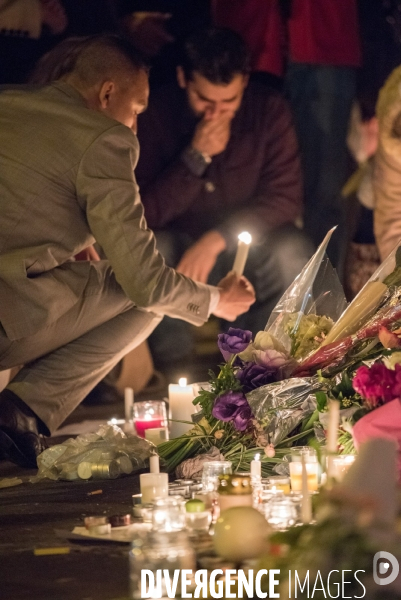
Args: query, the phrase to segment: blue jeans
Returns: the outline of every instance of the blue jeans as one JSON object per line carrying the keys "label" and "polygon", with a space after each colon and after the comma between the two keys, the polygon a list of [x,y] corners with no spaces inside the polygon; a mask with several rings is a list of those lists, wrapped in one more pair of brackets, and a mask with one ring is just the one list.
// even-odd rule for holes
{"label": "blue jeans", "polygon": [[304,177],[305,201],[304,228],[306,232],[317,246],[327,232],[333,225],[339,225],[328,247],[328,254],[333,264],[339,269],[343,263],[346,238],[346,225],[345,212],[341,197],[341,189],[348,176],[347,164],[348,152],[346,145],[346,137],[352,102],[355,96],[356,84],[356,72],[354,68],[292,63],[288,66],[286,78],[286,88],[292,109],[299,142]]}
{"label": "blue jeans", "polygon": [[[240,315],[234,323],[223,322],[221,327],[225,332],[229,326],[252,330],[254,335],[265,327],[271,312],[282,295],[298,274],[314,252],[313,244],[304,233],[293,225],[289,224],[266,234],[262,243],[250,247],[249,254],[244,273],[255,287],[256,301],[247,313]],[[193,351],[193,343],[191,325],[181,320],[165,317],[148,339],[156,367],[160,368],[181,360],[187,360]],[[194,242],[188,236],[175,230],[156,232],[157,247],[170,266],[176,266],[183,253]],[[215,285],[232,269],[235,253],[225,251],[220,254],[208,280],[209,284]]]}

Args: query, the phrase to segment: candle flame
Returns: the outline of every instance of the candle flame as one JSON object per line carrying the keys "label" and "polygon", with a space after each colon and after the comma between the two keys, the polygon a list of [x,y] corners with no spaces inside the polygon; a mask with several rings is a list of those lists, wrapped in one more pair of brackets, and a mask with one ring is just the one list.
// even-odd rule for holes
{"label": "candle flame", "polygon": [[260,461],[260,453],[256,453],[258,454],[255,454],[254,460],[256,461]]}
{"label": "candle flame", "polygon": [[182,387],[186,387],[187,385],[187,378],[180,378],[178,382],[179,386]]}
{"label": "candle flame", "polygon": [[238,235],[238,239],[244,243],[248,245],[251,244],[252,240],[252,237],[250,233],[245,231]]}

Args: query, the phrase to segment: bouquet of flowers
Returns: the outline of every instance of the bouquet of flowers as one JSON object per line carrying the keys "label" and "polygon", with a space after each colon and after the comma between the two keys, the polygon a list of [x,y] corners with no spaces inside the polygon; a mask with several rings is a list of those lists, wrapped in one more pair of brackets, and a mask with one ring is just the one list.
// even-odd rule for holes
{"label": "bouquet of flowers", "polygon": [[[262,472],[265,476],[277,469],[292,445],[324,444],[329,400],[340,400],[341,425],[338,452],[353,453],[359,441],[351,430],[362,431],[361,438],[372,434],[372,418],[390,410],[382,405],[391,405],[391,417],[398,416],[398,406],[401,420],[401,404],[395,399],[401,396],[401,249],[394,251],[347,309],[336,275],[324,256],[324,248],[320,247],[315,255],[283,296],[272,313],[265,330],[253,337],[251,332],[233,328],[218,336],[218,345],[226,362],[221,365],[218,374],[211,372],[210,390],[202,390],[194,401],[201,409],[191,430],[186,434],[157,447],[170,472],[185,460],[212,451],[232,462],[235,470],[247,470],[256,453],[261,454]],[[401,441],[401,432],[392,432],[392,437]]]}

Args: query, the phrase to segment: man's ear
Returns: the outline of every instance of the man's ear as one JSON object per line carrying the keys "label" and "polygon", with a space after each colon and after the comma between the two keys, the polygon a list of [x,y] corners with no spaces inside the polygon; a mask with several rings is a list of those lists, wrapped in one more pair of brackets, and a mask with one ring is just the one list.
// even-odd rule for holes
{"label": "man's ear", "polygon": [[115,90],[115,85],[113,81],[105,81],[101,86],[100,90],[99,91],[99,99],[100,105],[102,109],[106,109],[109,105],[110,97]]}
{"label": "man's ear", "polygon": [[184,89],[187,87],[186,78],[182,67],[181,66],[177,66],[176,71],[178,85],[183,89]]}

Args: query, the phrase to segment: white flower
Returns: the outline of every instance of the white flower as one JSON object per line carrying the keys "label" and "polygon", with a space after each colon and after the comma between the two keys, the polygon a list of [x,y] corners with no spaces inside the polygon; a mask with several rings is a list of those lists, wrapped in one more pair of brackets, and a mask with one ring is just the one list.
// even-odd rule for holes
{"label": "white flower", "polygon": [[[237,355],[245,362],[255,362],[259,364],[264,364],[264,361],[260,359],[267,350],[271,350],[282,353],[286,355],[285,349],[279,341],[266,331],[259,331],[256,335],[254,341],[250,343],[247,349]],[[278,354],[272,353],[276,356]]]}
{"label": "white flower", "polygon": [[394,352],[389,356],[384,358],[383,361],[386,367],[390,369],[395,370],[395,365],[397,364],[401,364],[401,352]]}

